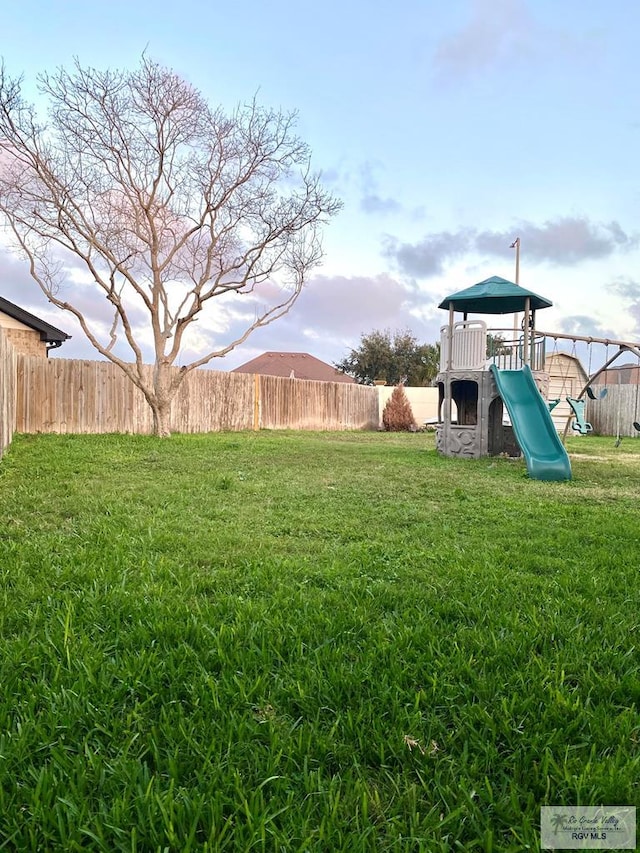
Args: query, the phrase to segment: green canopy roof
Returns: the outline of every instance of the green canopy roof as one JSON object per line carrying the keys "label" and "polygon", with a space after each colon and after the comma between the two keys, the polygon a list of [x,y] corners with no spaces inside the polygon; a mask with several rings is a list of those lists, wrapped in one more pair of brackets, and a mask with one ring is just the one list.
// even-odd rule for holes
{"label": "green canopy roof", "polygon": [[531,310],[536,310],[552,306],[552,302],[499,276],[494,276],[472,286],[448,296],[439,304],[439,308],[448,309],[452,307],[455,311],[467,313],[492,314],[504,314],[525,311],[525,300],[529,297]]}

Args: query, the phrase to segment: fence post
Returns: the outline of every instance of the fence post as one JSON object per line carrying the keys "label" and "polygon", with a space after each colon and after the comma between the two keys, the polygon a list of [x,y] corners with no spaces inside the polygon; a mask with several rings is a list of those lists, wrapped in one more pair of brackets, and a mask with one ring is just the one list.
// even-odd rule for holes
{"label": "fence post", "polygon": [[254,431],[259,431],[260,427],[260,378],[259,374],[254,374],[254,410],[253,427]]}

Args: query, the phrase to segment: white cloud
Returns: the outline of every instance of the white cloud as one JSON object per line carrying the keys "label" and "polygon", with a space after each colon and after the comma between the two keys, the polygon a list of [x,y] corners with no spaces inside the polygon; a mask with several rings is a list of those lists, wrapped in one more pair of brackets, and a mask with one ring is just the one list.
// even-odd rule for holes
{"label": "white cloud", "polygon": [[463,78],[473,73],[507,63],[521,61],[522,57],[533,53],[540,33],[525,3],[521,0],[472,0],[470,19],[455,32],[441,42],[435,56],[435,66],[440,73],[448,77]]}
{"label": "white cloud", "polygon": [[523,0],[473,0],[469,3],[470,13],[468,19],[441,41],[435,53],[434,64],[436,75],[441,79],[458,82],[486,72],[497,71],[511,72],[525,65],[553,62],[556,57],[569,57],[574,64],[582,62],[587,55],[593,63],[595,48],[593,38],[546,25],[531,12],[536,6]]}

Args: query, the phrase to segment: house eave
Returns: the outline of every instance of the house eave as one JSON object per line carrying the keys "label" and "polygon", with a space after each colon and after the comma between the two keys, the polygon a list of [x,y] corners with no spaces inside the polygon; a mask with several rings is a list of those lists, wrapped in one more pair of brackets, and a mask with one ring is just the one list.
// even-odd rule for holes
{"label": "house eave", "polygon": [[59,329],[44,321],[22,308],[0,296],[0,311],[32,329],[40,334],[40,340],[54,347],[58,347],[65,341],[71,338],[71,336]]}

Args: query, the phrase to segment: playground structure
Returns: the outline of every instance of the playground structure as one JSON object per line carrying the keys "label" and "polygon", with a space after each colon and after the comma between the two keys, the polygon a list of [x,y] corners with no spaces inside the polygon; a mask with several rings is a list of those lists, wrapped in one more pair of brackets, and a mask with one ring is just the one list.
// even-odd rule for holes
{"label": "playground structure", "polygon": [[[564,440],[571,424],[578,433],[586,434],[591,428],[585,416],[586,397],[596,398],[593,387],[599,376],[623,354],[629,351],[640,360],[640,347],[634,343],[536,330],[536,312],[552,305],[550,301],[507,280],[495,276],[447,297],[438,306],[449,311],[449,323],[441,328],[441,362],[436,380],[439,390],[439,414],[436,435],[437,450],[444,455],[475,458],[505,454],[515,456],[524,455],[529,476],[541,480],[566,480],[571,478],[571,467],[564,445]],[[592,343],[617,346],[617,352],[586,380],[579,392],[565,398],[571,408],[561,440],[549,410],[559,403],[559,398],[549,401],[549,376],[545,369],[546,339],[562,339]],[[523,314],[522,331],[514,341],[502,338],[503,329],[489,329],[484,320],[468,319],[470,313],[492,315]],[[463,320],[456,321],[455,312],[463,313]],[[505,407],[511,423],[505,423]],[[633,426],[640,432],[640,422],[636,421]]]}

